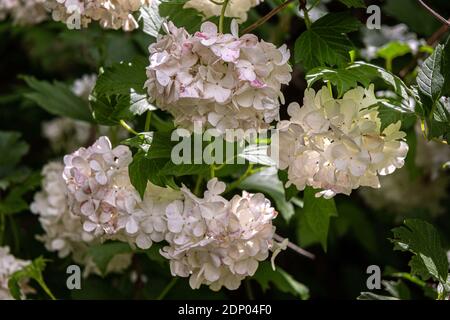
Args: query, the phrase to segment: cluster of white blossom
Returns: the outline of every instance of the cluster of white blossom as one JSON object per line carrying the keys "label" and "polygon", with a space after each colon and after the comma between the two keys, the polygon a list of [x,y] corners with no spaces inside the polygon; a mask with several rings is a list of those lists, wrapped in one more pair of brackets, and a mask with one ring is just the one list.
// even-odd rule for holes
{"label": "cluster of white blossom", "polygon": [[0,0],[0,20],[4,19],[8,16],[10,16],[15,24],[22,25],[32,25],[40,23],[48,19],[48,14],[44,6],[44,2],[47,0]]}
{"label": "cluster of white blossom", "polygon": [[56,21],[60,21],[65,23],[72,28],[85,27],[92,21],[98,21],[103,28],[114,29],[122,29],[126,31],[130,31],[135,29],[139,26],[133,14],[145,5],[149,5],[152,0],[45,0],[46,8],[52,12],[52,18]]}
{"label": "cluster of white blossom", "polygon": [[164,235],[167,227],[163,218],[164,208],[173,200],[179,197],[179,192],[154,186],[150,184],[142,201],[139,195],[132,185],[128,173],[128,166],[132,160],[131,152],[128,147],[122,145],[113,149],[107,137],[100,137],[90,148],[81,148],[71,154],[64,157],[64,168],[63,177],[67,185],[70,209],[74,214],[80,216],[83,223],[83,229],[97,238],[121,240],[136,244],[139,248],[146,249],[150,247],[153,241],[160,241],[164,239]]}
{"label": "cluster of white blossom", "polygon": [[281,121],[278,125],[278,130],[274,140],[278,145],[280,152],[280,160],[279,164],[281,169],[288,169],[288,185],[293,184],[301,191],[307,186],[323,190],[315,195],[330,198],[339,193],[350,195],[352,190],[361,186],[380,187],[378,175],[388,175],[404,165],[404,160],[408,150],[408,145],[403,140],[405,133],[399,130],[401,126],[401,121],[391,124],[381,131],[381,124],[376,107],[371,107],[377,102],[372,85],[367,89],[360,87],[350,90],[340,99],[334,99],[329,90],[325,86],[317,93],[312,89],[305,90],[304,105],[301,109],[298,103],[289,104],[288,112],[291,117],[290,121]]}
{"label": "cluster of white blossom", "polygon": [[162,249],[161,254],[170,260],[171,273],[175,276],[189,277],[190,286],[195,289],[199,288],[201,284],[206,284],[213,290],[217,291],[223,286],[231,290],[237,289],[244,278],[252,275],[256,272],[259,262],[268,258],[270,249],[273,249],[273,237],[275,229],[271,221],[276,217],[277,213],[266,198],[261,194],[251,194],[244,191],[242,196],[237,195],[229,201],[219,195],[225,191],[225,184],[215,179],[208,181],[208,189],[205,193],[203,198],[198,198],[186,188],[181,188],[184,195],[184,201],[175,201],[168,206],[166,212],[168,228],[166,239],[169,245]]}
{"label": "cluster of white blossom", "polygon": [[419,124],[416,127],[416,145],[414,161],[417,168],[421,174],[416,176],[407,170],[400,170],[389,176],[381,177],[380,181],[383,187],[377,190],[366,188],[362,188],[359,193],[367,204],[373,208],[379,210],[383,210],[400,214],[399,218],[412,212],[416,212],[418,208],[424,209],[433,216],[445,213],[447,209],[443,200],[446,198],[448,188],[450,185],[450,176],[442,172],[443,168],[443,164],[450,160],[450,149],[447,145],[433,141],[427,141],[424,137]]}
{"label": "cluster of white blossom", "polygon": [[[198,198],[184,186],[180,191],[154,186],[149,182],[142,201],[128,178],[128,166],[131,160],[131,153],[127,146],[119,146],[113,149],[107,137],[102,137],[88,149],[82,148],[64,158],[65,165],[63,175],[66,184],[70,211],[82,220],[82,230],[78,230],[79,235],[87,233],[96,239],[112,239],[135,244],[140,248],[147,249],[155,242],[166,240],[170,244],[162,249],[161,254],[169,260],[173,276],[190,277],[191,288],[197,288],[202,284],[209,285],[214,291],[224,286],[230,289],[238,288],[242,279],[255,273],[259,261],[265,260],[269,255],[269,249],[278,250],[279,246],[273,242],[274,228],[271,221],[278,214],[263,195],[244,192],[229,201],[219,195],[225,191],[225,184],[216,179],[210,180],[203,198]],[[43,198],[46,206],[49,198],[46,194]]]}
{"label": "cluster of white blossom", "polygon": [[[58,162],[51,162],[44,167],[42,172],[43,178],[42,187],[42,191],[35,194],[33,202],[30,207],[32,212],[39,215],[39,221],[46,234],[37,236],[38,239],[44,242],[46,249],[51,252],[57,252],[59,257],[63,258],[71,254],[74,261],[85,266],[84,275],[86,276],[92,273],[100,274],[99,270],[88,253],[89,246],[100,243],[92,235],[84,231],[82,225],[81,218],[73,214],[69,209],[67,193],[67,188],[62,176],[64,166]],[[121,254],[116,256],[109,262],[106,272],[120,272],[128,267],[131,262],[131,254]]]}
{"label": "cluster of white blossom", "polygon": [[[247,13],[251,8],[256,6],[260,4],[263,0],[230,0],[226,8],[225,13],[225,17],[237,18],[240,23],[247,21]],[[210,0],[188,0],[183,8],[193,8],[201,12],[208,18],[214,16],[220,16],[223,4],[222,0],[216,1],[214,2]]]}
{"label": "cluster of white blossom", "polygon": [[192,130],[194,123],[200,124],[204,128],[215,128],[222,133],[227,129],[258,129],[267,128],[272,121],[279,119],[279,100],[283,100],[281,85],[289,82],[291,78],[291,68],[288,62],[290,54],[285,44],[277,49],[273,44],[258,40],[255,35],[249,34],[238,37],[236,21],[232,21],[232,34],[219,34],[216,25],[210,22],[203,23],[199,32],[191,35],[183,28],[177,28],[170,22],[164,25],[167,35],[160,36],[157,42],[150,46],[150,64],[147,68],[148,79],[146,85],[150,98],[163,110],[170,112],[174,116],[176,125]]}
{"label": "cluster of white blossom", "polygon": [[[32,262],[19,259],[10,254],[10,250],[9,247],[0,247],[0,300],[12,300],[14,299],[9,290],[8,283],[10,278],[15,272],[19,271],[31,263]],[[34,291],[27,285],[27,281],[23,281],[20,285],[21,293],[24,296],[26,293]]]}

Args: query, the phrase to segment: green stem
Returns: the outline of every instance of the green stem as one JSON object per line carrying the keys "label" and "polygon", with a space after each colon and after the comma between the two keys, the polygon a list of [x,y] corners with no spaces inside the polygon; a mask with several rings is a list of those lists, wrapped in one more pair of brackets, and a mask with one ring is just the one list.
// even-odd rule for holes
{"label": "green stem", "polygon": [[392,59],[386,59],[386,70],[389,70],[387,71],[392,72]]}
{"label": "green stem", "polygon": [[174,277],[169,283],[163,290],[157,298],[157,300],[163,300],[165,297],[170,291],[174,286],[176,283],[178,278]]}
{"label": "green stem", "polygon": [[315,7],[320,1],[321,0],[316,0],[315,2],[311,4],[311,6],[306,10],[309,11]]}
{"label": "green stem", "polygon": [[448,294],[444,291],[440,292],[438,294],[437,300],[445,300],[447,295]]}
{"label": "green stem", "polygon": [[401,278],[411,282],[423,288],[426,287],[426,282],[423,281],[416,277],[411,275],[411,274],[403,272],[397,272],[399,273],[394,273],[391,275],[392,277]]}
{"label": "green stem", "polygon": [[6,223],[5,218],[5,214],[2,212],[0,212],[0,246],[3,245],[4,240],[5,226]]}
{"label": "green stem", "polygon": [[251,285],[251,283],[249,279],[246,279],[245,282],[244,282],[247,295],[248,299],[251,300],[255,300],[253,292]]}
{"label": "green stem", "polygon": [[38,283],[41,287],[52,300],[56,300],[56,297],[55,297],[47,286],[45,282],[42,280],[37,280]]}
{"label": "green stem", "polygon": [[[308,9],[306,7],[306,0],[300,0],[300,8],[303,12],[304,14],[304,18],[305,24],[307,29],[310,29],[311,25],[312,24],[309,16]],[[310,8],[311,9],[313,6]]]}
{"label": "green stem", "polygon": [[229,0],[224,0],[223,4],[222,5],[221,13],[219,21],[219,33],[223,33],[224,20],[225,14],[226,9],[229,2]]}
{"label": "green stem", "polygon": [[125,128],[126,130],[135,135],[139,135],[139,133],[137,132],[127,124],[124,120],[120,120],[119,122],[121,126]]}
{"label": "green stem", "polygon": [[197,178],[194,190],[194,194],[198,196],[200,196],[200,189],[202,184],[203,178],[203,176],[199,175]]}
{"label": "green stem", "polygon": [[144,131],[144,132],[148,132],[150,129],[151,119],[152,113],[151,111],[147,111],[145,124]]}
{"label": "green stem", "polygon": [[229,185],[225,193],[228,193],[238,187],[242,181],[246,179],[248,176],[252,174],[253,170],[253,164],[249,164],[249,165],[246,171],[243,175],[239,177],[239,179]]}
{"label": "green stem", "polygon": [[210,177],[211,179],[215,177],[215,166],[216,165],[212,164],[210,166]]}

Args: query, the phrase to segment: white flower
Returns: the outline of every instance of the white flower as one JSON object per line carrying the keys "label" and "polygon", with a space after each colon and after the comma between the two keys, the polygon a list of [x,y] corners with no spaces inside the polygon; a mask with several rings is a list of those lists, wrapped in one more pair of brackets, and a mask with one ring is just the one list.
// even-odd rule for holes
{"label": "white flower", "polygon": [[81,27],[87,27],[91,21],[98,21],[103,28],[114,29],[122,29],[126,31],[130,31],[135,29],[139,26],[133,14],[143,6],[151,4],[151,0],[45,0],[45,5],[52,13],[52,18],[56,21],[61,21],[69,25],[79,22]]}
{"label": "white flower", "polygon": [[149,183],[142,201],[132,185],[128,173],[128,165],[132,162],[131,152],[128,147],[122,145],[114,148],[107,137],[101,137],[88,149],[82,148],[64,158],[65,167],[63,177],[67,185],[70,207],[74,214],[81,218],[84,230],[96,238],[120,240],[134,244],[143,249],[148,249],[152,244],[163,240],[167,228],[165,219],[163,219],[166,209],[170,202],[180,197],[180,192],[166,188],[159,188]]}
{"label": "white flower", "polygon": [[203,23],[200,30],[193,35],[188,34],[183,28],[177,28],[170,22],[164,25],[167,35],[160,36],[157,42],[150,46],[150,64],[147,69],[148,80],[145,85],[151,98],[163,110],[170,112],[174,116],[176,125],[192,130],[195,122],[206,128],[215,128],[222,133],[227,129],[260,129],[267,128],[271,122],[279,119],[279,99],[283,100],[281,85],[289,83],[291,68],[288,62],[290,55],[285,45],[277,49],[273,44],[258,40],[256,36],[247,34],[241,37],[237,36],[237,25],[233,22],[233,34],[220,34],[214,24],[210,22]]}
{"label": "white flower", "polygon": [[48,18],[48,15],[45,9],[43,4],[46,0],[0,0],[0,21],[7,17],[6,16],[10,15],[14,23],[20,25],[34,25],[40,23]]}
{"label": "white flower", "polygon": [[450,160],[450,150],[447,145],[433,141],[428,141],[425,139],[418,123],[416,127],[416,146],[414,162],[420,172],[420,177],[412,177],[408,170],[400,170],[388,176],[380,177],[380,182],[383,187],[378,190],[366,188],[362,188],[359,193],[367,204],[373,208],[379,210],[396,213],[402,216],[407,216],[409,213],[416,212],[418,208],[425,210],[433,216],[437,216],[446,212],[445,199],[447,195],[447,190],[450,183],[450,177],[441,171],[443,164]]}
{"label": "white flower", "polygon": [[214,179],[208,182],[208,189],[205,193],[203,198],[199,198],[194,195],[186,188],[181,188],[184,195],[184,201],[178,200],[171,203],[166,210],[169,231],[166,236],[169,246],[164,247],[160,254],[170,260],[171,273],[175,276],[190,277],[189,281],[192,288],[199,288],[201,284],[206,284],[213,290],[218,290],[223,286],[231,290],[237,289],[244,278],[252,275],[256,272],[259,262],[265,260],[269,255],[269,251],[272,247],[274,230],[272,223],[277,214],[268,201],[262,194],[251,194],[243,191],[242,196],[237,195],[229,201],[219,195],[226,189],[224,184]]}
{"label": "white flower", "polygon": [[361,186],[380,187],[377,175],[386,175],[403,166],[408,149],[408,145],[403,140],[406,134],[400,131],[401,121],[390,125],[381,132],[381,124],[376,107],[370,107],[377,102],[373,90],[373,85],[367,89],[358,87],[345,93],[342,99],[334,99],[326,86],[316,93],[313,89],[306,89],[304,100],[304,106],[300,107],[296,102],[288,106],[288,112],[291,117],[290,121],[281,121],[278,126],[278,132],[273,140],[278,142],[281,169],[288,169],[288,185],[293,184],[301,191],[307,186],[323,190],[315,195],[331,198],[338,193],[350,194],[352,190]]}
{"label": "white flower", "polygon": [[[8,282],[11,276],[16,272],[21,270],[32,262],[18,259],[9,253],[10,252],[9,247],[0,247],[0,300],[14,300],[9,290]],[[32,291],[28,286],[28,280],[21,282],[20,284],[21,294],[24,298],[26,293]]]}
{"label": "white flower", "polygon": [[97,75],[95,74],[90,74],[92,75],[85,74],[87,75],[84,75],[80,78],[75,80],[71,88],[73,93],[77,96],[87,101],[88,101],[89,97],[95,86],[97,79]]}
{"label": "white flower", "polygon": [[[226,9],[225,14],[226,17],[238,18],[241,23],[247,21],[247,13],[251,8],[260,4],[263,0],[230,0]],[[186,2],[184,8],[193,8],[201,12],[208,18],[214,16],[220,16],[222,6],[214,3],[209,0],[190,0]],[[223,2],[219,0],[218,2]]]}
{"label": "white flower", "polygon": [[[65,182],[62,176],[64,166],[58,162],[52,162],[44,166],[42,173],[43,177],[42,187],[42,191],[35,194],[33,202],[30,207],[32,212],[39,215],[39,222],[46,233],[36,237],[44,243],[47,250],[53,252],[57,252],[59,257],[63,258],[70,255],[75,262],[84,265],[84,277],[88,276],[90,273],[101,274],[92,257],[88,253],[89,246],[93,245],[100,244],[99,239],[95,239],[92,234],[90,234],[83,229],[82,219],[78,216],[73,214],[69,209],[67,189]],[[131,263],[132,254],[123,254],[112,259],[107,266],[107,273],[112,272],[120,272],[127,268]]]}

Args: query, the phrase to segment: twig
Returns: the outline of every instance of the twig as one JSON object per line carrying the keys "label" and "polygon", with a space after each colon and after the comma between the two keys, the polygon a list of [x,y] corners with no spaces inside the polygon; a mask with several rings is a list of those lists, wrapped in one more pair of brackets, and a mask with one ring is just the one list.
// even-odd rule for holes
{"label": "twig", "polygon": [[[299,247],[293,243],[289,241],[287,245],[288,247],[294,251],[299,254],[307,257],[311,259],[315,259],[315,255]],[[276,234],[274,234],[274,239],[279,242],[282,242],[286,239]]]}
{"label": "twig", "polygon": [[[444,25],[443,25],[430,36],[426,41],[428,45],[433,47],[437,44],[450,28],[450,26],[446,24]],[[416,66],[417,62],[419,59],[423,54],[423,53],[419,51],[413,58],[414,59],[399,72],[400,77],[403,78]]]}
{"label": "twig", "polygon": [[418,0],[419,3],[427,10],[436,18],[448,26],[450,26],[450,21],[448,20],[447,20],[435,11],[430,7],[423,1],[422,0]]}
{"label": "twig", "polygon": [[286,0],[284,3],[273,9],[267,14],[248,27],[243,30],[242,32],[243,34],[248,33],[252,31],[267,21],[272,17],[289,5],[290,3],[294,1],[295,0]]}

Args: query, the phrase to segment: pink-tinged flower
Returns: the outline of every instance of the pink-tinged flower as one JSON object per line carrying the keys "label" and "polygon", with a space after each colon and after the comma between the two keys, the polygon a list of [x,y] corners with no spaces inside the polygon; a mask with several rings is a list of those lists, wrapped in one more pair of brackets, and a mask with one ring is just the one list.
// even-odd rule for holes
{"label": "pink-tinged flower", "polygon": [[145,85],[151,100],[160,108],[173,114],[176,125],[192,130],[195,121],[201,123],[204,128],[216,128],[222,133],[227,129],[261,129],[268,128],[271,122],[279,119],[279,105],[283,98],[281,91],[282,84],[287,84],[291,78],[291,68],[288,63],[289,53],[285,45],[278,49],[272,44],[261,41],[254,35],[245,35],[239,37],[235,20],[232,24],[232,34],[219,34],[215,24],[208,22],[203,23],[199,31],[190,36],[183,28],[176,28],[170,21],[164,28],[168,34],[158,38],[158,41],[150,46],[150,64],[147,69],[148,80]]}

